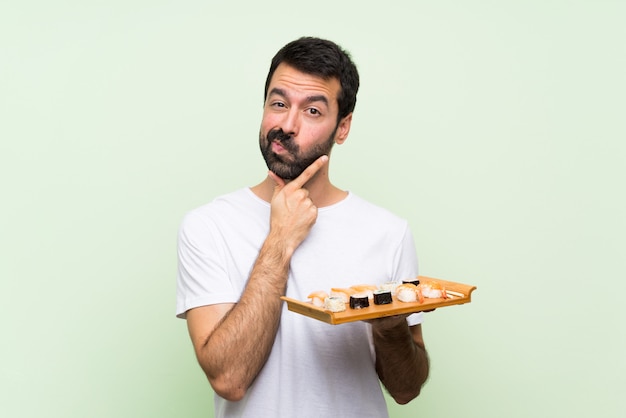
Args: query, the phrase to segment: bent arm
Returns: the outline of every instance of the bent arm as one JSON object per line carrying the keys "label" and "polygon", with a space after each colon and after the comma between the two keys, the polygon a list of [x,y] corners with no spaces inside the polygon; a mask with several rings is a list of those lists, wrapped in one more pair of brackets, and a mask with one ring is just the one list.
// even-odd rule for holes
{"label": "bent arm", "polygon": [[282,304],[280,296],[284,294],[288,275],[289,258],[281,253],[280,246],[269,236],[260,252],[245,289],[238,303],[206,306],[193,309],[187,313],[187,322],[190,335],[199,363],[216,393],[228,400],[240,400],[267,360],[278,328]]}
{"label": "bent arm", "polygon": [[395,401],[400,404],[406,404],[418,396],[423,385],[427,380],[429,372],[429,361],[422,335],[421,324],[409,327],[404,316],[388,318],[372,321],[372,330],[376,356],[376,370],[381,381]]}
{"label": "bent arm", "polygon": [[261,248],[239,301],[235,304],[215,305],[192,309],[187,314],[188,327],[197,358],[216,393],[226,399],[234,401],[241,400],[269,357],[279,325],[282,306],[281,296],[285,294],[292,255],[300,244],[305,239],[317,218],[317,210],[303,186],[328,160],[328,156],[321,156],[299,176],[288,184],[271,172],[270,176],[276,184],[271,201],[269,233]]}

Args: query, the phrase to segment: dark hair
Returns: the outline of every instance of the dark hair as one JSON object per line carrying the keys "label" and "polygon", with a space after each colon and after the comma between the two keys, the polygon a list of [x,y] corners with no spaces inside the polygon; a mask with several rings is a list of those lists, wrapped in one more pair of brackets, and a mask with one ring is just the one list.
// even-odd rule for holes
{"label": "dark hair", "polygon": [[266,99],[271,79],[279,64],[284,63],[304,73],[316,76],[325,79],[338,78],[341,88],[337,99],[339,108],[338,121],[354,111],[356,103],[356,98],[359,87],[359,73],[348,52],[333,42],[315,37],[303,37],[287,44],[276,53],[271,62],[265,85],[264,100]]}

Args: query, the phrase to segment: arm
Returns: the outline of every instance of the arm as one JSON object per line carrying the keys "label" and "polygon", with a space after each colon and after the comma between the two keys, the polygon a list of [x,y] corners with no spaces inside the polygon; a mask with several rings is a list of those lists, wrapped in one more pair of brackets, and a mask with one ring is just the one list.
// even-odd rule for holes
{"label": "arm", "polygon": [[394,316],[396,317],[383,318],[371,321],[376,358],[376,369],[381,381],[395,401],[400,404],[406,404],[419,395],[422,387],[428,378],[429,370],[429,362],[422,335],[421,324],[409,327],[404,316]]}
{"label": "arm", "polygon": [[287,184],[271,173],[270,175],[277,183],[271,203],[270,231],[260,251],[245,288],[238,303],[205,306],[190,310],[187,314],[188,329],[199,362],[215,392],[226,399],[235,401],[241,399],[264,365],[270,353],[279,326],[282,304],[280,296],[285,294],[291,257],[296,249],[308,234],[317,217],[317,210],[308,197],[308,192],[301,187],[327,162],[327,157],[321,157],[304,171],[301,176]]}
{"label": "arm", "polygon": [[198,360],[216,393],[229,400],[237,400],[241,399],[267,359],[277,331],[281,308],[280,296],[284,293],[288,269],[288,259],[276,255],[281,251],[276,239],[268,237],[254,266],[247,285],[238,303],[206,306],[190,310],[187,314],[187,320],[189,331]]}

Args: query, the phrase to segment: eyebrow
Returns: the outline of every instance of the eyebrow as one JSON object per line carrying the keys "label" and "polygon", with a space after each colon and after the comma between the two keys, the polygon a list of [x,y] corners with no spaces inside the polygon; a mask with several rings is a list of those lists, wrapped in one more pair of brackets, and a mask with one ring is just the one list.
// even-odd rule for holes
{"label": "eyebrow", "polygon": [[[329,106],[329,102],[327,97],[323,95],[314,95],[312,96],[307,96],[305,100],[305,103],[321,102],[325,104],[327,106]],[[273,88],[269,93],[268,97],[275,94],[285,98],[288,98],[288,94],[282,89],[278,88]]]}

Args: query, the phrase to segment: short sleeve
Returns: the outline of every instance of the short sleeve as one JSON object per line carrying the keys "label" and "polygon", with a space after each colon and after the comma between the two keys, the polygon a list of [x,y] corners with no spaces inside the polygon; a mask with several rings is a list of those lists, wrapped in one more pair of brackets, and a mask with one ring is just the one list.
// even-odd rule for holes
{"label": "short sleeve", "polygon": [[181,224],[178,235],[178,260],[176,306],[176,317],[185,318],[187,310],[201,306],[223,303],[235,303],[239,297],[233,288],[228,276],[224,254],[223,238],[216,224],[207,216],[196,211],[186,215]]}

